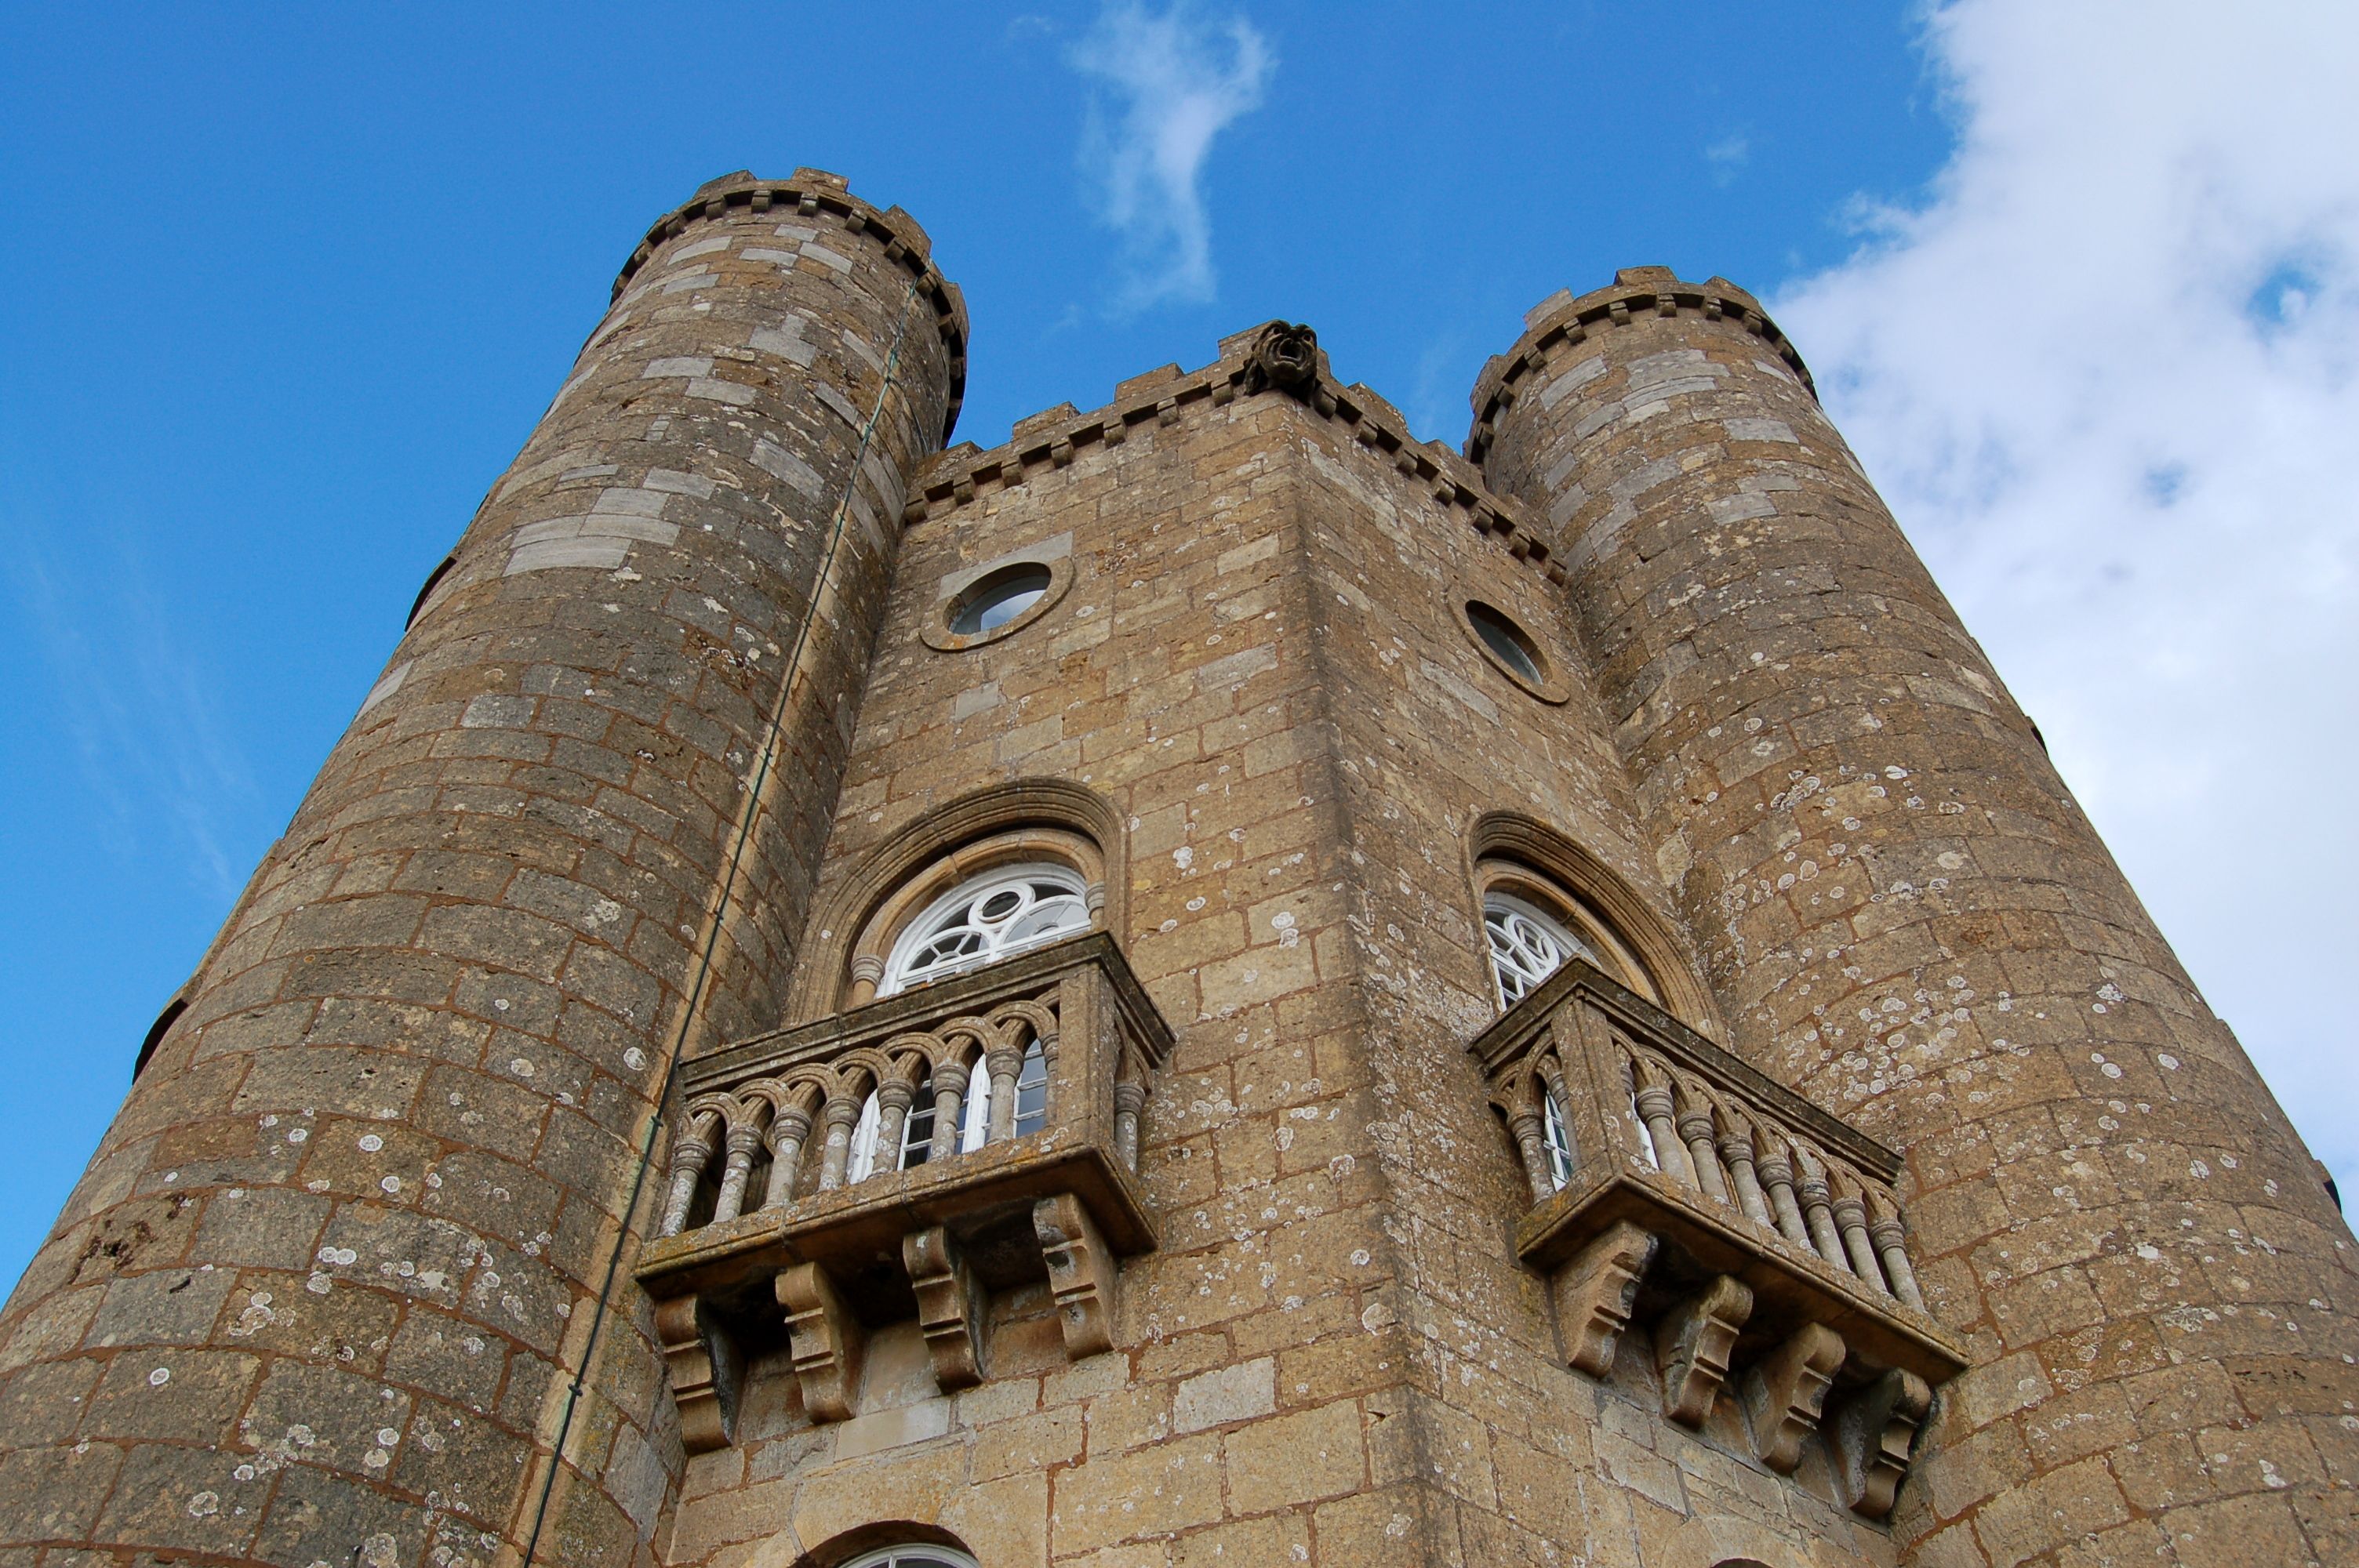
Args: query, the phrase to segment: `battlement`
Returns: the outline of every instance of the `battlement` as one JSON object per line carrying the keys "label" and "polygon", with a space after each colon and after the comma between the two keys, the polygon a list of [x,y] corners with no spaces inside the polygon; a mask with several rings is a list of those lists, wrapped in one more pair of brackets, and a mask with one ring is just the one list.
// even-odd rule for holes
{"label": "battlement", "polygon": [[947,442],[962,406],[967,362],[968,319],[962,291],[942,275],[931,259],[931,239],[913,217],[897,206],[883,211],[852,195],[842,176],[802,167],[785,181],[766,181],[742,170],[705,182],[689,200],[657,221],[623,265],[609,293],[616,299],[660,246],[699,222],[720,218],[733,209],[762,212],[778,211],[833,221],[849,232],[872,236],[910,275],[913,289],[929,302],[950,357],[951,388],[942,438]]}
{"label": "battlement", "polygon": [[[1226,407],[1242,394],[1276,386],[1258,357],[1274,332],[1294,332],[1316,340],[1307,330],[1272,322],[1223,338],[1217,361],[1190,373],[1170,364],[1123,381],[1113,402],[1084,414],[1065,403],[1016,422],[1009,441],[985,451],[965,443],[939,453],[914,489],[903,516],[905,526],[947,517],[980,496],[1016,489],[1040,471],[1066,467],[1081,449],[1122,446],[1136,427],[1176,425],[1199,410]],[[1397,407],[1363,384],[1341,384],[1333,378],[1323,351],[1316,351],[1315,367],[1287,391],[1321,417],[1338,424],[1367,452],[1430,491],[1437,504],[1462,515],[1476,533],[1500,538],[1512,555],[1554,583],[1563,576],[1520,503],[1490,490],[1474,465],[1438,443],[1416,440]]]}
{"label": "battlement", "polygon": [[1620,269],[1614,284],[1576,297],[1561,289],[1526,313],[1526,330],[1506,352],[1488,360],[1470,396],[1475,418],[1463,449],[1468,460],[1480,464],[1488,449],[1499,414],[1516,401],[1559,347],[1583,342],[1593,330],[1626,326],[1636,315],[1672,316],[1690,310],[1711,320],[1729,320],[1763,340],[1815,396],[1815,384],[1801,357],[1751,294],[1718,276],[1699,286],[1679,281],[1669,267],[1642,266]]}

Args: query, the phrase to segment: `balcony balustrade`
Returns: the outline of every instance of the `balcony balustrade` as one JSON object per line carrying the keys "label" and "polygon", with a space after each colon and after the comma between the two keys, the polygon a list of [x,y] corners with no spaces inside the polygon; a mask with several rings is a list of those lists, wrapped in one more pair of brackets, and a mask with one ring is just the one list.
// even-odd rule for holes
{"label": "balcony balustrade", "polygon": [[1614,1367],[1622,1337],[1634,1323],[1648,1326],[1666,1416],[1689,1428],[1702,1428],[1724,1387],[1738,1399],[1753,1451],[1770,1469],[1793,1474],[1813,1433],[1825,1434],[1843,1502],[1869,1519],[1887,1517],[1935,1390],[1966,1365],[1963,1344],[1927,1314],[1908,1252],[1902,1210],[1895,1191],[1899,1157],[1732,1056],[1587,963],[1572,960],[1471,1043],[1522,1160],[1533,1201],[1514,1231],[1519,1258],[1549,1277],[1567,1364],[1602,1379]]}
{"label": "balcony balustrade", "polygon": [[1070,1356],[1110,1349],[1118,1260],[1157,1245],[1136,1178],[1141,1120],[1152,1075],[1168,1062],[1172,1034],[1106,934],[1071,937],[795,1028],[740,1042],[684,1066],[659,1232],[645,1248],[635,1274],[652,1297],[690,1452],[731,1442],[746,1354],[785,1344],[813,1420],[850,1416],[868,1325],[917,1317],[944,1390],[971,1386],[984,1377],[983,1313],[989,1292],[1047,1280]]}

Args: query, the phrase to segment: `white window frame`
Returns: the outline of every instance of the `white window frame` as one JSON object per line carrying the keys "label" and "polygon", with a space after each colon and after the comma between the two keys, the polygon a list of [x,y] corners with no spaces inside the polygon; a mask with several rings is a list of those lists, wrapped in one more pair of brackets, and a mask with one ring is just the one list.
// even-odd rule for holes
{"label": "white window frame", "polygon": [[1580,957],[1602,968],[1613,969],[1591,944],[1572,932],[1562,920],[1525,899],[1494,889],[1483,897],[1484,928],[1496,991],[1502,1009],[1513,1007],[1572,957]]}
{"label": "white window frame", "polygon": [[864,1555],[846,1564],[843,1568],[980,1568],[975,1559],[962,1552],[948,1547],[912,1543],[887,1548]]}
{"label": "white window frame", "polygon": [[1551,1084],[1543,1084],[1542,1091],[1543,1143],[1553,1189],[1560,1192],[1569,1184],[1574,1173],[1574,1152],[1568,1115],[1555,1087]]}
{"label": "white window frame", "polygon": [[[1085,882],[1072,868],[1047,861],[998,867],[965,880],[936,900],[906,926],[891,948],[875,994],[880,999],[924,983],[976,969],[1001,958],[1090,928]],[[925,948],[963,928],[978,936],[977,946],[956,963],[937,963],[913,973],[913,965]],[[1009,934],[1051,901],[1036,897],[1030,887],[1042,882],[1059,887],[1056,900],[1071,899],[1064,922],[1013,938]],[[961,925],[949,919],[971,904],[979,904],[1004,890],[1018,890],[1023,900],[1006,918],[995,921],[971,919]]]}

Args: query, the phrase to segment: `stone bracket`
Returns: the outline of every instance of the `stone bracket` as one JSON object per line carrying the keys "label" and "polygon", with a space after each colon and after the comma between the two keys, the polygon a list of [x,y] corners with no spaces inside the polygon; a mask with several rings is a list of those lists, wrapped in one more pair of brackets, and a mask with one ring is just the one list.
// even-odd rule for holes
{"label": "stone bracket", "polygon": [[1662,1378],[1663,1408],[1668,1418],[1689,1428],[1700,1428],[1709,1415],[1727,1376],[1737,1336],[1753,1307],[1753,1291],[1741,1281],[1723,1273],[1671,1310],[1658,1327],[1656,1340],[1657,1363]]}
{"label": "stone bracket", "polygon": [[1071,1193],[1037,1200],[1033,1208],[1034,1227],[1043,1253],[1069,1357],[1075,1360],[1114,1348],[1113,1325],[1118,1274],[1117,1263],[1084,1206]]}
{"label": "stone bracket", "polygon": [[1842,1336],[1821,1325],[1806,1324],[1749,1369],[1743,1381],[1743,1396],[1755,1453],[1769,1469],[1790,1476],[1799,1465],[1804,1441],[1819,1427],[1826,1398],[1847,1351]]}
{"label": "stone bracket", "polygon": [[1915,1436],[1931,1406],[1931,1389],[1925,1380],[1903,1369],[1891,1368],[1847,1401],[1836,1412],[1833,1437],[1838,1487],[1847,1506],[1865,1518],[1880,1520],[1889,1517],[1906,1473]]}
{"label": "stone bracket", "polygon": [[806,1262],[789,1266],[776,1276],[773,1286],[789,1334],[791,1364],[800,1384],[806,1410],[815,1422],[849,1419],[865,1346],[864,1330],[841,1298],[826,1271],[819,1263]]}
{"label": "stone bracket", "polygon": [[907,1235],[902,1243],[903,1260],[917,1298],[918,1316],[940,1388],[946,1393],[974,1386],[984,1380],[984,1293],[966,1260],[944,1226],[936,1226]]}
{"label": "stone bracket", "polygon": [[1631,1318],[1641,1277],[1658,1248],[1658,1238],[1634,1224],[1623,1220],[1592,1241],[1555,1276],[1551,1283],[1564,1358],[1569,1366],[1595,1377],[1605,1377],[1613,1368],[1618,1338]]}
{"label": "stone bracket", "polygon": [[743,1386],[744,1362],[736,1342],[697,1294],[689,1294],[657,1303],[655,1321],[679,1417],[684,1449],[691,1454],[726,1447],[732,1441]]}

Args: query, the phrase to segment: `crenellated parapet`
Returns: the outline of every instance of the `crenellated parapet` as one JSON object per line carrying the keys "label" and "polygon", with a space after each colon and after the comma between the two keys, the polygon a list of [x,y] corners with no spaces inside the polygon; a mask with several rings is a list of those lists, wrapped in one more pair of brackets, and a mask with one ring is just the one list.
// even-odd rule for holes
{"label": "crenellated parapet", "polygon": [[[1276,321],[1223,340],[1219,360],[1190,373],[1172,364],[1121,383],[1111,404],[1084,414],[1065,404],[1018,422],[1010,441],[986,451],[963,444],[940,453],[915,488],[902,519],[906,526],[947,517],[980,496],[1017,489],[1040,473],[1064,468],[1088,448],[1119,448],[1140,427],[1173,426],[1201,410],[1227,407],[1243,395],[1289,395],[1320,417],[1343,427],[1362,449],[1429,491],[1436,503],[1478,533],[1499,539],[1510,554],[1555,583],[1564,575],[1520,503],[1488,489],[1475,466],[1440,445],[1414,438],[1397,407],[1364,385],[1337,384],[1310,329]],[[1278,351],[1300,357],[1275,376],[1271,365]]]}
{"label": "crenellated parapet", "polygon": [[744,170],[709,181],[688,201],[656,222],[621,269],[610,292],[618,300],[639,272],[663,247],[701,222],[724,219],[733,211],[771,213],[867,237],[909,274],[912,287],[929,305],[948,354],[950,398],[940,438],[948,440],[962,406],[969,320],[961,289],[945,278],[931,259],[931,241],[916,219],[897,206],[881,211],[852,195],[842,176],[803,167],[786,180],[765,181]]}
{"label": "crenellated parapet", "polygon": [[1729,321],[1759,339],[1815,397],[1815,384],[1801,357],[1752,295],[1717,276],[1701,286],[1680,282],[1668,267],[1646,266],[1620,269],[1614,285],[1575,297],[1563,289],[1527,313],[1527,330],[1508,351],[1487,361],[1471,396],[1475,419],[1465,444],[1465,457],[1479,465],[1486,456],[1500,416],[1537,385],[1551,359],[1563,350],[1583,344],[1593,332],[1625,327],[1647,317],[1673,318],[1684,310],[1710,321]]}

